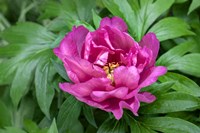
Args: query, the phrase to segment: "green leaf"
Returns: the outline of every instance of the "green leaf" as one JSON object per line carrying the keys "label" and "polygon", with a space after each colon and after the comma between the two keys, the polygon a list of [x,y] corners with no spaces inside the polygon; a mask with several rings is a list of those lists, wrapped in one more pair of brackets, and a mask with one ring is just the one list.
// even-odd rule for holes
{"label": "green leaf", "polygon": [[200,54],[198,53],[194,53],[190,54],[187,54],[175,61],[172,65],[168,66],[168,69],[171,70],[178,70],[184,73],[198,77],[200,77],[200,70],[199,68],[200,64],[199,60],[200,58]]}
{"label": "green leaf", "polygon": [[177,59],[178,61],[180,57],[184,55],[184,54],[188,52],[194,48],[194,42],[190,41],[189,42],[185,42],[178,45],[172,48],[161,56],[157,61],[156,64],[159,65],[167,66],[167,67],[174,63],[174,61],[175,63]]}
{"label": "green leaf", "polygon": [[189,35],[193,35],[195,34],[188,29],[190,28],[188,24],[186,23],[181,19],[174,17],[168,17],[166,18],[165,18],[161,20],[152,27],[149,31],[150,32],[154,32],[157,36],[157,37],[160,41],[164,41],[164,40],[176,38],[182,36]]}
{"label": "green leaf", "polygon": [[94,24],[96,29],[99,28],[100,22],[102,18],[99,16],[97,14],[94,10],[92,10],[93,16],[93,22]]}
{"label": "green leaf", "polygon": [[29,88],[30,85],[33,78],[33,74],[35,66],[37,65],[37,61],[33,61],[31,62],[27,62],[23,64],[18,64],[21,66],[19,67],[18,67],[17,71],[13,80],[10,90],[10,95],[13,103],[16,108],[21,98],[28,92]]}
{"label": "green leaf", "polygon": [[97,132],[98,133],[125,133],[126,126],[124,120],[117,121],[117,120],[113,118],[114,119],[108,119],[105,121],[103,123],[99,128]]}
{"label": "green leaf", "polygon": [[175,73],[169,72],[163,76],[162,75],[159,79],[159,81],[163,82],[172,81],[176,83],[172,86],[172,89],[177,90],[175,91],[188,94],[198,97],[200,97],[200,87],[192,80],[182,75]]}
{"label": "green leaf", "polygon": [[39,132],[39,128],[36,123],[30,120],[25,120],[24,122],[24,126],[25,130],[29,133],[38,133]]}
{"label": "green leaf", "polygon": [[7,127],[3,130],[0,129],[0,133],[28,133],[19,128],[15,127]]}
{"label": "green leaf", "polygon": [[79,116],[81,111],[81,103],[72,96],[68,96],[67,98],[61,106],[60,111],[59,109],[57,120],[57,125],[60,133],[61,132],[66,132],[64,131],[69,130],[70,132],[71,127],[75,124],[77,124],[74,122],[77,122]]}
{"label": "green leaf", "polygon": [[169,133],[198,133],[200,132],[200,128],[192,123],[189,122],[178,118],[166,117],[153,117],[151,118],[145,118],[143,121],[144,125],[145,124],[152,129],[157,131]]}
{"label": "green leaf", "polygon": [[5,30],[2,34],[3,39],[4,39],[10,43],[15,43],[13,44],[20,43],[27,44],[25,43],[38,44],[50,43],[55,39],[55,35],[47,30],[47,29],[40,25],[35,23],[29,22],[25,22],[23,23],[19,23],[15,26],[13,26]]}
{"label": "green leaf", "polygon": [[56,62],[52,59],[51,58],[51,62],[52,62],[55,69],[61,77],[67,81],[67,82],[71,82],[68,76],[67,75],[66,71],[65,70],[64,66]]}
{"label": "green leaf", "polygon": [[0,99],[0,128],[7,126],[11,126],[11,114],[10,110],[6,107],[5,103],[3,103]]}
{"label": "green leaf", "polygon": [[188,13],[189,14],[200,6],[200,1],[198,0],[192,0],[192,2],[189,8]]}
{"label": "green leaf", "polygon": [[55,119],[53,119],[53,121],[47,133],[58,133],[58,129],[57,128]]}
{"label": "green leaf", "polygon": [[84,115],[89,123],[95,127],[97,128],[96,121],[95,123],[94,115],[92,107],[89,106],[84,104],[83,107],[83,111]]}
{"label": "green leaf", "polygon": [[200,104],[200,100],[197,98],[191,95],[186,94],[182,93],[174,92],[170,92],[172,93],[167,93],[159,96],[156,101],[151,104],[146,105],[141,108],[140,113],[150,114],[165,113],[173,112],[184,111],[194,110],[198,108]]}
{"label": "green leaf", "polygon": [[54,89],[50,87],[49,75],[50,71],[49,72],[51,65],[48,61],[48,63],[44,62],[40,62],[39,66],[36,68],[35,79],[36,93],[36,97],[39,105],[43,113],[50,119],[50,115],[49,112],[50,106],[52,102],[54,95]]}

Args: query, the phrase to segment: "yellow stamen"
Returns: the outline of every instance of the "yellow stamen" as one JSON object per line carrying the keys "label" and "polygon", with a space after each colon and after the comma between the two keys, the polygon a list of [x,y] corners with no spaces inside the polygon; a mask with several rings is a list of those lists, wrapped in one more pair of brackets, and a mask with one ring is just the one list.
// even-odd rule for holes
{"label": "yellow stamen", "polygon": [[109,63],[104,66],[103,67],[103,68],[107,75],[107,79],[108,77],[112,82],[110,83],[114,84],[114,79],[113,75],[114,77],[113,73],[115,68],[119,67],[119,63],[118,63],[113,62]]}

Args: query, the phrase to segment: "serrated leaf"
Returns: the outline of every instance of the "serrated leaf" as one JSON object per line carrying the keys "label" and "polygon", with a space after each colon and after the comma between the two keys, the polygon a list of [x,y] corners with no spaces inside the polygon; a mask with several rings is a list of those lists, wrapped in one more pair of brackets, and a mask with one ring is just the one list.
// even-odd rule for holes
{"label": "serrated leaf", "polygon": [[166,117],[154,117],[150,118],[145,118],[143,121],[143,123],[152,129],[158,131],[168,133],[198,133],[200,132],[200,128],[192,123],[189,122],[178,118]]}
{"label": "serrated leaf", "polygon": [[61,106],[60,111],[59,109],[57,120],[57,125],[60,133],[67,131],[66,130],[70,131],[70,129],[73,125],[77,121],[81,111],[81,103],[78,101],[72,96],[68,96],[67,98]]}
{"label": "serrated leaf", "polygon": [[86,105],[83,105],[83,112],[88,122],[92,125],[97,128],[96,122],[95,122],[93,110],[90,106]]}
{"label": "serrated leaf", "polygon": [[13,44],[20,43],[27,44],[25,43],[38,44],[50,43],[55,39],[55,35],[47,30],[47,29],[40,25],[32,22],[25,22],[23,23],[19,23],[15,26],[13,26],[5,30],[2,34],[3,39],[4,39],[10,43],[15,43]]}
{"label": "serrated leaf", "polygon": [[198,0],[192,0],[192,2],[189,8],[188,13],[189,14],[200,6],[200,1]]}
{"label": "serrated leaf", "polygon": [[54,95],[54,93],[55,93],[53,88],[51,88],[49,84],[50,84],[49,77],[49,70],[51,66],[49,62],[48,63],[44,62],[40,62],[40,63],[36,69],[35,78],[36,93],[36,97],[41,110],[42,110],[43,113],[50,119],[49,109],[53,99]]}
{"label": "serrated leaf", "polygon": [[113,118],[114,119],[108,119],[105,121],[103,123],[99,128],[97,132],[98,133],[125,133],[126,126],[124,121],[123,120],[117,121],[117,120]]}
{"label": "serrated leaf", "polygon": [[192,75],[198,77],[200,77],[200,70],[199,68],[200,64],[199,60],[200,58],[200,54],[198,53],[194,53],[190,54],[187,54],[175,61],[169,66],[168,67],[169,70],[178,70],[187,74]]}
{"label": "serrated leaf", "polygon": [[172,112],[185,111],[194,110],[198,108],[200,104],[200,100],[197,98],[191,95],[186,94],[182,93],[174,92],[170,92],[172,93],[167,93],[159,96],[156,101],[151,104],[149,104],[145,106],[141,107],[140,112],[145,114],[149,114],[166,113]]}
{"label": "serrated leaf", "polygon": [[194,35],[194,33],[193,32],[188,29],[190,29],[189,25],[182,20],[178,18],[174,17],[169,17],[165,18],[161,20],[152,27],[149,31],[150,32],[154,32],[159,40],[162,41],[169,39],[177,38],[178,37],[188,35]]}
{"label": "serrated leaf", "polygon": [[192,80],[182,75],[175,73],[169,72],[163,76],[162,75],[159,79],[159,81],[163,82],[172,81],[176,83],[172,86],[172,89],[177,90],[175,91],[188,94],[198,97],[200,97],[200,87]]}
{"label": "serrated leaf", "polygon": [[186,53],[193,49],[194,47],[194,42],[190,41],[189,42],[185,42],[178,45],[172,48],[161,56],[156,62],[157,65],[160,65],[167,66],[167,67],[174,63],[174,62]]}
{"label": "serrated leaf", "polygon": [[58,133],[58,129],[57,128],[55,119],[53,119],[53,121],[48,131],[46,132],[49,133]]}

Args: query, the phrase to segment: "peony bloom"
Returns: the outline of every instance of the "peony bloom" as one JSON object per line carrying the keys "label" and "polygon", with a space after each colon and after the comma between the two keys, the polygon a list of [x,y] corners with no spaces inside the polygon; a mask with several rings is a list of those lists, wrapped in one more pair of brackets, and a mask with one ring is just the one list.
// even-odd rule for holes
{"label": "peony bloom", "polygon": [[55,48],[54,52],[62,61],[70,80],[74,83],[60,83],[59,85],[62,90],[75,96],[79,100],[87,104],[101,109],[113,113],[116,119],[120,119],[123,114],[123,108],[131,110],[135,116],[137,113],[141,102],[151,103],[157,98],[148,92],[140,92],[141,88],[148,86],[155,82],[158,77],[166,73],[166,68],[162,66],[155,66],[155,61],[158,54],[159,46],[159,42],[154,33],[147,33],[138,44],[127,32],[127,26],[123,20],[117,17],[109,18],[106,17],[101,20],[99,29],[91,32],[83,26],[73,27],[72,31],[68,33],[60,43],[59,47]]}

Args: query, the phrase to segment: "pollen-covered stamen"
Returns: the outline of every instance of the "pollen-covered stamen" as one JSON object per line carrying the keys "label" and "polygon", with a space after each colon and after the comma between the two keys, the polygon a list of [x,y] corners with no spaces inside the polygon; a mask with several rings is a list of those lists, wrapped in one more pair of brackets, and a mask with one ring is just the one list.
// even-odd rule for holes
{"label": "pollen-covered stamen", "polygon": [[103,68],[107,75],[107,79],[108,77],[112,82],[110,83],[114,84],[114,78],[113,73],[115,68],[119,67],[119,63],[114,62],[110,62],[112,63],[109,63],[104,66],[103,67]]}

